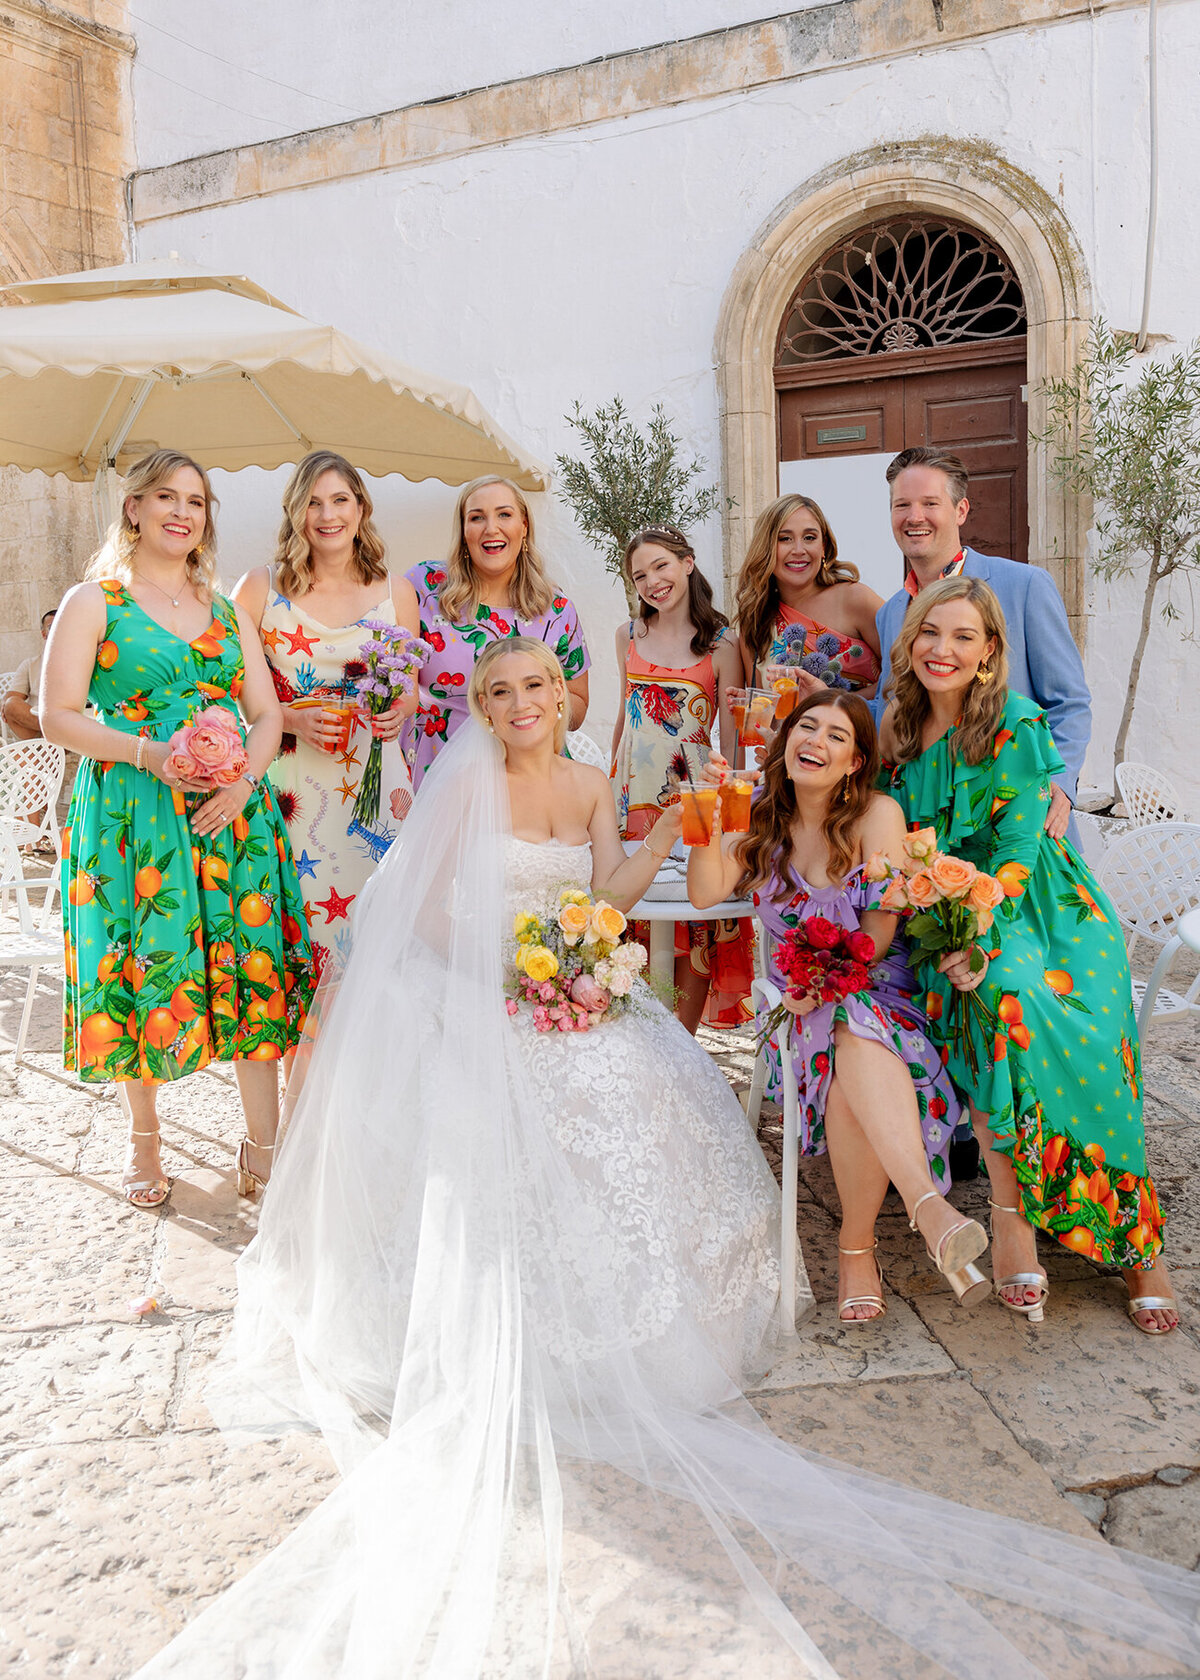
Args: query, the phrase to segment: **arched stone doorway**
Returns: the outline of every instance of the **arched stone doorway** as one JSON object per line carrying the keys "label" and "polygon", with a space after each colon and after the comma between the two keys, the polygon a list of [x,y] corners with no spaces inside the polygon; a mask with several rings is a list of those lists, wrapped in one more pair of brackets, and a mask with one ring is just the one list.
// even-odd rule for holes
{"label": "arched stone doorway", "polygon": [[842,555],[857,562],[866,581],[887,597],[899,582],[901,564],[889,531],[882,485],[885,462],[902,448],[929,444],[961,455],[971,474],[971,509],[963,539],[980,551],[1027,560],[1026,322],[1023,296],[1007,257],[978,230],[944,219],[908,214],[867,224],[833,246],[802,279],[783,316],[775,356],[779,489],[813,495],[831,519]]}
{"label": "arched stone doorway", "polygon": [[[733,273],[719,314],[715,350],[721,406],[723,460],[727,492],[736,500],[725,521],[727,580],[737,573],[755,516],[777,493],[779,478],[779,417],[775,373],[781,328],[799,286],[830,251],[861,229],[906,216],[974,229],[1002,254],[1015,278],[1025,310],[1029,437],[1046,429],[1041,382],[1066,371],[1074,362],[1087,331],[1090,301],[1082,256],[1061,210],[1040,185],[983,144],[935,136],[908,143],[877,146],[832,165],[797,189],[761,226]],[[1063,594],[1077,639],[1082,640],[1084,547],[1090,508],[1049,479],[1035,448],[1027,462],[1028,558],[1052,571]]]}

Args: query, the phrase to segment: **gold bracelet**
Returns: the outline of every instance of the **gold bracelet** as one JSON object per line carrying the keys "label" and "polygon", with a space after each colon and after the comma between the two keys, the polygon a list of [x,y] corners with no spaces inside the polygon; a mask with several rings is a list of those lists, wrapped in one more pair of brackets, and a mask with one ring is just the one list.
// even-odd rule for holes
{"label": "gold bracelet", "polygon": [[651,856],[661,862],[666,860],[670,853],[660,854],[649,844],[649,835],[643,837],[642,846],[650,852]]}

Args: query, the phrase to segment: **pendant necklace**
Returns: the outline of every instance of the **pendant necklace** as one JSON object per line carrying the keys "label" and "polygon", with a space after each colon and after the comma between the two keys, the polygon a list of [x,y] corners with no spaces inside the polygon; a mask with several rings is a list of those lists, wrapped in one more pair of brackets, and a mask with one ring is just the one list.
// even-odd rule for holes
{"label": "pendant necklace", "polygon": [[[178,608],[180,604],[179,596],[174,596],[143,574],[134,569],[134,577],[154,588],[167,599],[171,602],[172,608]],[[184,580],[180,586],[180,596],[189,581],[185,572]]]}

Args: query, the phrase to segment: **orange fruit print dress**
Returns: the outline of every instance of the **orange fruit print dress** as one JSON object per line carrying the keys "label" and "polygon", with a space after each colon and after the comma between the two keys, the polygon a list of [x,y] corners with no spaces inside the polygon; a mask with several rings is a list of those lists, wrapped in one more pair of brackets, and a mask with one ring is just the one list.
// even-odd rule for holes
{"label": "orange fruit print dress", "polygon": [[1014,1161],[1024,1215],[1066,1247],[1094,1261],[1124,1267],[1149,1266],[1162,1246],[1163,1218],[1146,1162],[1139,1047],[1124,938],[1115,910],[1074,846],[1044,833],[1051,781],[1064,770],[1044,715],[1032,701],[1010,691],[991,752],[975,767],[951,755],[952,731],[880,783],[900,802],[911,828],[935,827],[939,847],[996,876],[1007,894],[981,944],[992,956],[977,996],[984,1008],[979,1015],[958,1006],[954,990],[927,959],[918,965],[932,1036],[956,1085],[983,1111],[1000,1147]]}
{"label": "orange fruit print dress", "polygon": [[[312,968],[302,901],[287,835],[265,778],[233,823],[215,835],[193,836],[186,813],[206,795],[185,795],[129,764],[83,760],[79,767],[63,840],[63,902],[65,927],[64,1060],[84,1081],[170,1082],[217,1060],[276,1060],[295,1045],[313,993]],[[101,583],[108,605],[106,633],[92,675],[88,699],[107,726],[163,742],[202,709],[220,705],[244,734],[236,702],[245,675],[235,612],[228,600],[215,596],[211,626],[189,644],[158,626],[116,580]]]}

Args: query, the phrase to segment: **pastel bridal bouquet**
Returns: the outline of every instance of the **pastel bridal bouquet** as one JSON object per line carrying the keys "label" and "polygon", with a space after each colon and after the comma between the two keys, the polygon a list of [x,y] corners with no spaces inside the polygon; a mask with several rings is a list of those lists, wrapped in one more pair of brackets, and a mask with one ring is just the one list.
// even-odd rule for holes
{"label": "pastel bridal bouquet", "polygon": [[[365,673],[358,679],[354,694],[360,709],[370,717],[376,717],[390,709],[397,700],[415,693],[419,669],[434,651],[429,644],[397,625],[384,621],[364,620],[364,627],[372,633],[359,650]],[[373,733],[352,814],[355,820],[369,825],[377,820],[380,806],[382,741]]]}
{"label": "pastel bridal bouquet", "polygon": [[635,980],[648,961],[645,946],[623,938],[627,924],[623,914],[605,901],[595,901],[582,889],[565,888],[560,892],[557,912],[552,920],[530,911],[519,912],[514,919],[515,954],[506,986],[508,1014],[517,1015],[521,1002],[532,1006],[534,1028],[541,1032],[586,1031],[625,1012]]}
{"label": "pastel bridal bouquet", "polygon": [[167,742],[168,752],[166,767],[170,774],[180,779],[202,783],[211,788],[231,786],[246,773],[248,762],[241,734],[231,714],[222,707],[208,707],[175,732]]}
{"label": "pastel bridal bouquet", "polygon": [[[794,1001],[809,997],[819,1005],[838,1002],[869,987],[871,966],[875,957],[875,942],[862,931],[845,929],[819,915],[803,919],[777,942],[773,953],[774,965],[787,982],[786,992]],[[761,1048],[794,1013],[782,1002],[768,1013],[758,1037]]]}
{"label": "pastel bridal bouquet", "polygon": [[[868,880],[887,883],[879,908],[908,917],[908,935],[922,956],[935,963],[947,952],[970,951],[970,971],[980,973],[985,961],[976,941],[992,927],[995,910],[1007,895],[1003,884],[970,862],[938,850],[935,829],[927,828],[906,835],[898,870],[877,853],[869,859],[865,870]],[[979,1072],[976,1054],[967,1021],[973,1017],[989,1040],[995,1025],[994,1015],[978,993],[953,990],[950,1003],[950,1036],[961,1049],[973,1074]]]}

